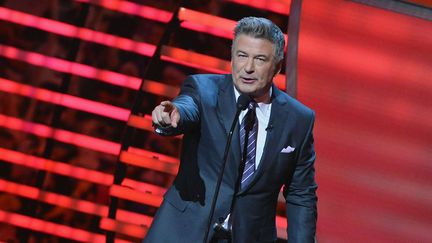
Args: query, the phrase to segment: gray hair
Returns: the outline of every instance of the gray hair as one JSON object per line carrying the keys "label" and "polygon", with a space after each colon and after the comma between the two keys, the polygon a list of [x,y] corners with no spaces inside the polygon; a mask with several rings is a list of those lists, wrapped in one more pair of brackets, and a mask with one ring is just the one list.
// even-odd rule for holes
{"label": "gray hair", "polygon": [[242,34],[256,38],[265,39],[269,41],[274,44],[275,50],[275,57],[277,62],[279,62],[283,59],[285,42],[284,36],[280,28],[271,21],[265,18],[255,17],[245,17],[238,21],[236,26],[234,30],[234,38],[232,48],[232,52],[235,46],[238,37]]}

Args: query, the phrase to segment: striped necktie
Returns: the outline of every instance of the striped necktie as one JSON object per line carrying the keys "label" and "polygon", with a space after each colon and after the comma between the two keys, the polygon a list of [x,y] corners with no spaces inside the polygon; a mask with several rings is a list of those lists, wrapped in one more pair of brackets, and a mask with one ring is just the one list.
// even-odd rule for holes
{"label": "striped necktie", "polygon": [[242,161],[244,164],[244,168],[241,181],[241,188],[244,188],[252,181],[255,170],[256,145],[258,129],[258,122],[255,111],[257,104],[255,101],[251,101],[249,104],[247,113],[243,119],[240,126],[240,138],[242,153]]}

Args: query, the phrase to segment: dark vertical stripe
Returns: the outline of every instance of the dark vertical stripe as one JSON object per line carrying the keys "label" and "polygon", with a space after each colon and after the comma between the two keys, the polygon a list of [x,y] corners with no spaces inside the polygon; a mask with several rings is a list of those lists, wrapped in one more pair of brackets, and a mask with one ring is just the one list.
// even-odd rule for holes
{"label": "dark vertical stripe", "polygon": [[290,9],[288,29],[287,34],[288,32],[288,42],[286,62],[286,92],[291,96],[295,98],[297,97],[297,72],[298,50],[298,43],[300,23],[300,16],[301,10],[302,0],[292,0]]}

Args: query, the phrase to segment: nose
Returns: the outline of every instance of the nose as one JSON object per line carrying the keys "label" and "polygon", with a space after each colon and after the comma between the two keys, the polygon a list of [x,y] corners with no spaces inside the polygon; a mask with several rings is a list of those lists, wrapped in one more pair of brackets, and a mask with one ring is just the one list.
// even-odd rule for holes
{"label": "nose", "polygon": [[248,58],[246,63],[245,64],[244,68],[245,72],[249,74],[254,72],[254,62],[253,58]]}

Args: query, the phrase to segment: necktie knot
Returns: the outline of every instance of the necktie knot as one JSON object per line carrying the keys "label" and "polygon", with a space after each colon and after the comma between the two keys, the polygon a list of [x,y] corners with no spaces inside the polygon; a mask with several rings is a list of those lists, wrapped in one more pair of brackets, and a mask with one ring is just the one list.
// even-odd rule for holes
{"label": "necktie knot", "polygon": [[253,100],[249,102],[248,106],[248,110],[255,110],[256,106],[257,108],[257,103]]}
{"label": "necktie knot", "polygon": [[256,119],[256,115],[255,111],[257,106],[257,103],[256,102],[252,100],[248,105],[248,110],[244,118],[243,117],[244,128],[248,131],[249,131],[254,128],[253,127]]}

